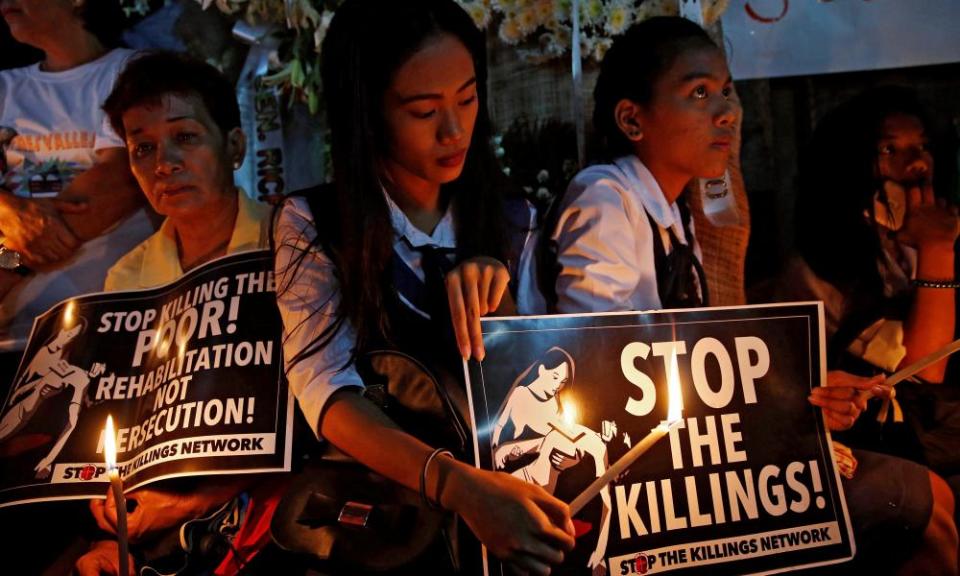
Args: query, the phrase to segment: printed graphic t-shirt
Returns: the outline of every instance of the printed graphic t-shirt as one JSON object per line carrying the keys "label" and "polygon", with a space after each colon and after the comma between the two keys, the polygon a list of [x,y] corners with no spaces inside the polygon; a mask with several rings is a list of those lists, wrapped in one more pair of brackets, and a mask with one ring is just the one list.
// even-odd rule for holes
{"label": "printed graphic t-shirt", "polygon": [[0,71],[0,185],[20,196],[35,197],[53,197],[66,188],[74,176],[93,166],[97,150],[114,147],[123,147],[124,143],[111,128],[105,114],[100,107],[112,89],[117,76],[133,52],[126,49],[114,49],[98,59],[63,72],[45,72],[36,64],[21,68]]}

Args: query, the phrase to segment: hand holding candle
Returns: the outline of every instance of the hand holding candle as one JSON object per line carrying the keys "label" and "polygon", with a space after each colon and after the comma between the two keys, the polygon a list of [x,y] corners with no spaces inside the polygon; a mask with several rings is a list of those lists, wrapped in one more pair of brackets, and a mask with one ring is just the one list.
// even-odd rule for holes
{"label": "hand holding candle", "polygon": [[619,476],[658,441],[669,433],[670,429],[681,421],[682,399],[682,394],[680,386],[678,360],[675,351],[671,356],[668,368],[667,380],[668,388],[668,418],[650,431],[644,439],[634,446],[623,456],[609,467],[604,474],[598,477],[579,495],[570,503],[570,515],[575,516],[588,503],[595,497],[611,482]]}
{"label": "hand holding candle", "polygon": [[104,432],[104,448],[106,465],[117,512],[117,539],[119,550],[119,574],[125,576],[129,574],[128,563],[129,558],[128,549],[126,507],[122,483],[117,465],[114,430],[112,417],[108,415]]}

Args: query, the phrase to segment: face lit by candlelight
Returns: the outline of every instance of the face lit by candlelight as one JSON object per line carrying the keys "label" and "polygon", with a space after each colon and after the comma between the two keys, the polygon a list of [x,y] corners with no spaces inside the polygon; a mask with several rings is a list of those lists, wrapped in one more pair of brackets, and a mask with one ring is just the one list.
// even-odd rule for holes
{"label": "face lit by candlelight", "polygon": [[443,34],[430,39],[397,70],[384,97],[383,112],[387,127],[388,149],[385,161],[386,169],[391,179],[400,185],[421,186],[437,186],[457,179],[463,169],[479,109],[478,91],[472,55],[465,45],[453,35]]}
{"label": "face lit by candlelight", "polygon": [[881,177],[905,185],[915,185],[929,182],[933,175],[933,158],[929,140],[922,120],[915,116],[903,114],[892,114],[884,119],[881,128],[881,134],[877,146],[877,166]]}
{"label": "face lit by candlelight", "polygon": [[159,103],[147,103],[134,106],[122,113],[131,170],[152,208],[159,214],[168,217],[174,226],[185,225],[210,216],[232,210],[236,199],[232,167],[234,160],[241,158],[246,139],[239,128],[234,128],[227,133],[223,132],[198,94],[164,94]]}

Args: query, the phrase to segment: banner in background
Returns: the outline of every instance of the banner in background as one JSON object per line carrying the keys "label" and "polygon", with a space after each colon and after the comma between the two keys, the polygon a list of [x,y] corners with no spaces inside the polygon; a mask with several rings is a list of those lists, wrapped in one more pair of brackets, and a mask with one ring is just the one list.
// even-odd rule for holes
{"label": "banner in background", "polygon": [[960,2],[934,0],[733,0],[722,18],[722,27],[726,42],[733,77],[737,80],[881,69],[960,62],[960,37],[956,29],[960,19]]}

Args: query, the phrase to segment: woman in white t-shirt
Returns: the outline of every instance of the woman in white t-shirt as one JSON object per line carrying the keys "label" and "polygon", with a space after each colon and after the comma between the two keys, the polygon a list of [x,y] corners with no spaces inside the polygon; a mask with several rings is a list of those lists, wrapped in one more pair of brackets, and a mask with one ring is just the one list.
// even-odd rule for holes
{"label": "woman in white t-shirt", "polygon": [[[0,234],[4,250],[16,252],[19,256],[0,259],[11,268],[0,267],[0,333],[7,342],[0,349],[21,349],[34,317],[64,298],[101,289],[105,272],[116,259],[144,239],[153,230],[144,212],[136,212],[143,202],[129,171],[123,142],[110,130],[100,107],[131,52],[118,47],[124,18],[117,0],[3,0],[0,12],[14,39],[42,50],[43,60],[28,67],[0,71],[0,130],[5,134],[3,171],[0,175]],[[18,260],[25,267],[13,268]]]}

